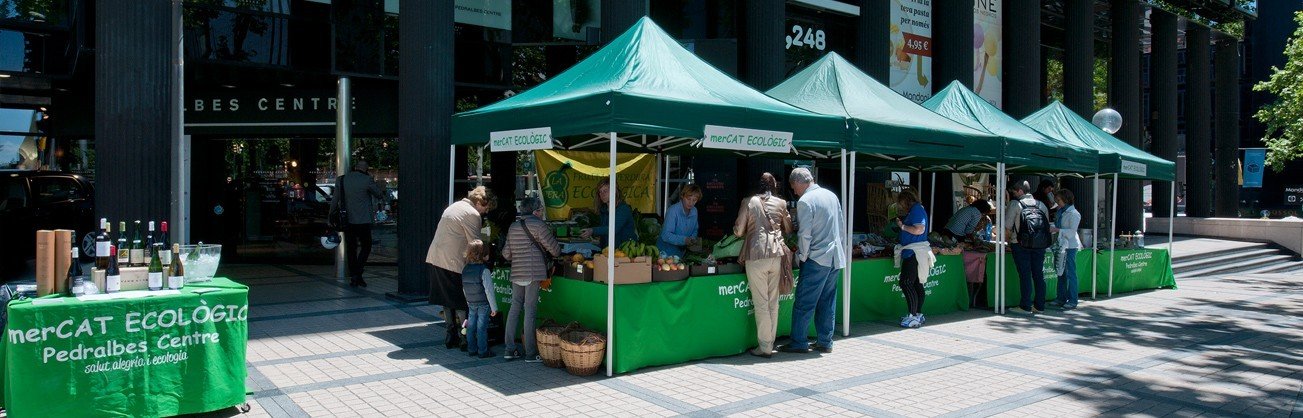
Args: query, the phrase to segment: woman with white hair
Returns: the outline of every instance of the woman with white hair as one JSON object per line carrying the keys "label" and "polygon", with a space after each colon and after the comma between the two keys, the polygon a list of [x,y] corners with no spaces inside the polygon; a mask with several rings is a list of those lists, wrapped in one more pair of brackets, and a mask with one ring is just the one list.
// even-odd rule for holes
{"label": "woman with white hair", "polygon": [[[505,327],[505,360],[512,360],[523,357],[527,363],[540,362],[535,339],[535,318],[541,282],[547,280],[548,268],[551,259],[560,255],[560,245],[542,218],[544,207],[538,197],[528,197],[521,202],[516,220],[508,230],[502,256],[511,263],[512,300]],[[516,331],[523,312],[523,353],[516,343]]]}

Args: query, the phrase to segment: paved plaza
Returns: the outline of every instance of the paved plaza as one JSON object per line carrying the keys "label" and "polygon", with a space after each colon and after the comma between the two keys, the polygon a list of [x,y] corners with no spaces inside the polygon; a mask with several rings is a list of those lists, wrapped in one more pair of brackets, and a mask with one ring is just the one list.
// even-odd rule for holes
{"label": "paved plaza", "polygon": [[837,340],[834,354],[779,354],[769,361],[742,355],[640,370],[615,377],[577,377],[538,364],[469,358],[462,352],[443,348],[434,308],[423,302],[406,305],[386,300],[383,293],[394,290],[393,267],[369,269],[370,288],[354,289],[332,278],[331,266],[225,266],[224,273],[250,286],[251,312],[248,354],[250,416],[849,416],[1090,416],[1094,415],[1283,417],[1303,414],[1300,396],[1303,370],[1303,276],[1254,276],[1185,279],[1179,289],[1142,292],[1083,304],[1081,309],[1032,317],[998,316],[984,310],[932,317],[925,328],[905,331],[889,323],[854,324],[851,337]]}

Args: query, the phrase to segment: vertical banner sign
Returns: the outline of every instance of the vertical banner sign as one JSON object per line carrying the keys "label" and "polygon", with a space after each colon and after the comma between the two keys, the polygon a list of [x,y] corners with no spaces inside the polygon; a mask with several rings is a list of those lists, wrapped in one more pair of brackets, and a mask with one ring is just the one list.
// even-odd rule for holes
{"label": "vertical banner sign", "polygon": [[973,57],[974,55],[974,92],[998,108],[1002,108],[1002,10],[1000,3],[1004,0],[974,0]]}
{"label": "vertical banner sign", "polygon": [[[569,219],[572,210],[584,210],[596,213],[597,199],[596,188],[599,182],[609,176],[608,154],[603,152],[556,151],[545,150],[536,152],[537,174],[542,180],[541,186],[547,219]],[[645,213],[657,213],[655,198],[656,182],[656,159],[654,154],[619,153],[617,157],[617,186],[623,193],[625,201],[635,210]]]}
{"label": "vertical banner sign", "polygon": [[931,67],[932,63],[932,0],[892,0],[890,32],[891,54],[889,58],[890,68],[890,87],[894,90],[917,103],[922,103],[931,97],[932,93]]}
{"label": "vertical banner sign", "polygon": [[1262,148],[1253,148],[1251,149],[1246,149],[1244,153],[1243,176],[1243,183],[1242,187],[1249,188],[1262,188],[1263,174],[1265,166],[1265,161],[1266,149]]}

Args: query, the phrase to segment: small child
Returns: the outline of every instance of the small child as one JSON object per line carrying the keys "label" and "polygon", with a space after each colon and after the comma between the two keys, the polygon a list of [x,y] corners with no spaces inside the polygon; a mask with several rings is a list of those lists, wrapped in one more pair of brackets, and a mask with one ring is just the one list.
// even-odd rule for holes
{"label": "small child", "polygon": [[464,295],[468,306],[466,331],[467,351],[471,357],[491,358],[495,355],[488,349],[487,332],[489,324],[489,317],[497,315],[497,306],[491,272],[485,263],[489,260],[489,248],[480,240],[474,240],[469,244],[467,252],[467,264],[462,273],[462,282]]}

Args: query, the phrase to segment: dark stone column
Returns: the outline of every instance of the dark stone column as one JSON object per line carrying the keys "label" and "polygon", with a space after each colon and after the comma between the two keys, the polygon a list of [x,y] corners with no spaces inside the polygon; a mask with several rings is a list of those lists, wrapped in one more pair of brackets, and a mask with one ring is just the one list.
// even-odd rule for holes
{"label": "dark stone column", "polygon": [[1187,41],[1187,60],[1185,97],[1186,101],[1185,115],[1186,151],[1186,215],[1194,217],[1212,217],[1212,196],[1211,177],[1207,174],[1212,173],[1211,150],[1210,61],[1209,49],[1210,33],[1209,28],[1189,22],[1189,28],[1186,33]]}
{"label": "dark stone column", "polygon": [[[757,90],[764,91],[775,86],[785,78],[784,72],[786,59],[785,42],[785,0],[753,0],[738,3],[743,17],[739,42],[741,80]],[[758,180],[762,172],[769,172],[784,179],[788,177],[781,160],[755,158],[738,160],[744,169],[740,184],[749,185]]]}
{"label": "dark stone column", "polygon": [[648,15],[648,0],[601,0],[601,31],[603,44],[608,43],[621,35],[641,18]]}
{"label": "dark stone column", "polygon": [[451,1],[406,1],[400,3],[400,46],[401,68],[399,82],[399,171],[402,211],[401,226],[398,230],[398,283],[397,296],[401,298],[422,297],[428,293],[428,279],[424,259],[441,213],[447,202],[447,165],[451,140],[451,116],[454,111],[453,58],[454,54],[453,9]]}
{"label": "dark stone column", "polygon": [[[974,60],[973,51],[973,33],[974,21],[973,0],[955,0],[943,2],[933,2],[933,77],[932,84],[934,93],[942,90],[956,79],[971,90],[975,83],[973,75]],[[933,214],[935,223],[947,222],[954,212],[951,195],[954,187],[952,176],[948,173],[938,173],[935,184],[931,182],[931,173],[925,173],[923,183],[928,185],[920,198],[926,206],[929,201],[932,187],[936,187],[936,206],[926,208]]]}
{"label": "dark stone column", "polygon": [[[1141,138],[1140,73],[1140,30],[1142,11],[1137,0],[1111,0],[1112,35],[1112,58],[1109,71],[1110,75],[1109,98],[1112,107],[1122,115],[1123,123],[1120,131],[1113,135],[1140,149]],[[1126,180],[1120,182],[1117,195],[1120,203],[1117,210],[1117,219],[1118,231],[1133,231],[1141,228],[1143,219],[1142,205],[1143,199],[1140,181]],[[1111,214],[1111,208],[1106,208],[1104,215]],[[1107,233],[1101,229],[1101,237]]]}
{"label": "dark stone column", "polygon": [[1220,34],[1216,40],[1214,56],[1215,98],[1214,106],[1215,114],[1214,134],[1216,147],[1214,165],[1215,187],[1215,217],[1238,217],[1239,199],[1238,172],[1238,149],[1240,145],[1240,99],[1239,92],[1240,60],[1237,39]]}
{"label": "dark stone column", "polygon": [[854,63],[864,72],[885,85],[889,83],[889,64],[890,48],[889,31],[882,28],[888,28],[891,23],[890,11],[893,6],[892,1],[876,0],[859,0],[860,14],[856,21],[856,41]]}
{"label": "dark stone column", "polygon": [[[1174,14],[1154,8],[1151,15],[1152,29],[1151,75],[1152,79],[1151,98],[1155,114],[1154,129],[1153,154],[1168,161],[1176,161],[1179,147],[1177,139],[1177,34],[1178,18]],[[1153,213],[1155,217],[1171,217],[1171,182],[1153,181],[1152,186]]]}
{"label": "dark stone column", "polygon": [[[1089,120],[1094,112],[1094,66],[1095,60],[1094,37],[1094,0],[1064,0],[1065,25],[1063,66],[1064,104],[1079,115]],[[1089,202],[1094,200],[1094,188],[1090,181],[1075,177],[1063,177],[1059,187],[1071,190],[1078,202]],[[1090,228],[1094,219],[1084,212],[1080,228]],[[1082,204],[1078,207],[1088,207]]]}
{"label": "dark stone column", "polygon": [[[120,220],[162,220],[169,216],[173,197],[171,185],[172,153],[174,141],[173,126],[180,116],[175,90],[180,81],[173,67],[176,55],[173,45],[174,16],[173,3],[162,1],[95,2],[96,62],[94,68],[94,129],[96,156],[96,217],[106,217],[115,223]],[[91,231],[76,231],[81,235]]]}
{"label": "dark stone column", "polygon": [[1004,111],[1011,116],[1020,119],[1034,113],[1042,107],[1043,80],[1041,76],[1043,59],[1041,53],[1041,6],[1039,2],[1025,1],[1023,2],[1003,2],[1004,11],[1003,38],[1004,74],[1011,75],[1003,79],[1003,99]]}

